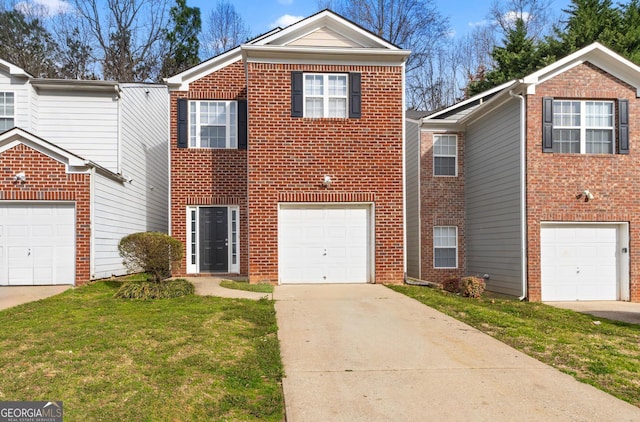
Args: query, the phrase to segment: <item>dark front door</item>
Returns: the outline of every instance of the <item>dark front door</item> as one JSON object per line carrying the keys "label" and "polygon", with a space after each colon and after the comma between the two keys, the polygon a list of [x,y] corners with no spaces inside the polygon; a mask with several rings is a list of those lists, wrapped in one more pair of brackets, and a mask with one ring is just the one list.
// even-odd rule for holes
{"label": "dark front door", "polygon": [[201,207],[199,210],[199,240],[200,248],[199,252],[200,260],[200,272],[228,272],[228,220],[226,207]]}

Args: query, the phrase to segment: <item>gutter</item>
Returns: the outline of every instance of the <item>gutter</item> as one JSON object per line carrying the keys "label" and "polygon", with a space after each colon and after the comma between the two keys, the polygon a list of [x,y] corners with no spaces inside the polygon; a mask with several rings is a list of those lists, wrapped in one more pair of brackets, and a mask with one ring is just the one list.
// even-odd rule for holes
{"label": "gutter", "polygon": [[521,144],[520,153],[520,197],[521,219],[521,261],[522,295],[518,298],[521,301],[526,299],[528,287],[527,282],[527,237],[526,192],[526,101],[524,96],[519,94],[514,94],[512,89],[508,94],[513,98],[518,98],[520,101],[520,140]]}

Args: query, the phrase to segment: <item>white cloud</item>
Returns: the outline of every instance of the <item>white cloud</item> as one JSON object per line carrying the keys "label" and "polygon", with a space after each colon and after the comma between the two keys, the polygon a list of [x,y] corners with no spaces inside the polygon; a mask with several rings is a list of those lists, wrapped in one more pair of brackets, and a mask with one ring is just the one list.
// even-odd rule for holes
{"label": "white cloud", "polygon": [[47,17],[68,13],[74,10],[74,7],[68,2],[64,0],[33,0],[29,1],[23,1],[15,4],[15,9],[20,11],[26,14],[30,14],[38,16]]}
{"label": "white cloud", "polygon": [[522,18],[523,22],[528,22],[530,18],[530,14],[526,12],[521,13],[513,11],[506,12],[503,16],[504,21],[514,24],[518,18]]}
{"label": "white cloud", "polygon": [[280,16],[275,22],[274,22],[270,24],[270,27],[282,27],[282,28],[286,27],[303,19],[305,17],[301,16],[295,16],[287,14]]}
{"label": "white cloud", "polygon": [[277,0],[279,4],[288,6],[289,5],[293,4],[293,0]]}
{"label": "white cloud", "polygon": [[485,20],[478,21],[474,22],[470,22],[469,21],[468,26],[472,28],[479,27],[483,27],[488,25],[490,21],[485,19]]}

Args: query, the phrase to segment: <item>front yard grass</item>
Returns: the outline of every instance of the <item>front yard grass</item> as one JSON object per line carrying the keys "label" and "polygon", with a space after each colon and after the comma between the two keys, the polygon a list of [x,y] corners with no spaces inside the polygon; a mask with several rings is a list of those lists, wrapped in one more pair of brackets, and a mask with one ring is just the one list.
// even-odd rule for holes
{"label": "front yard grass", "polygon": [[521,302],[516,299],[495,298],[469,299],[435,289],[412,286],[388,286],[394,290],[413,298],[437,310],[468,324],[537,359],[621,399],[640,407],[640,325],[617,322],[554,307],[540,303]]}
{"label": "front yard grass", "polygon": [[264,293],[273,293],[274,290],[272,285],[267,283],[250,284],[248,281],[232,280],[223,280],[220,282],[220,286],[225,288],[255,292]]}
{"label": "front yard grass", "polygon": [[145,420],[189,421],[194,420],[250,420],[281,421],[284,415],[281,379],[283,375],[273,302],[193,296],[149,301],[114,299],[113,295],[120,285],[120,281],[105,281],[71,290],[55,297],[5,310],[0,312],[0,368],[0,401],[19,401],[28,400],[63,401],[65,421],[102,420],[106,421]]}

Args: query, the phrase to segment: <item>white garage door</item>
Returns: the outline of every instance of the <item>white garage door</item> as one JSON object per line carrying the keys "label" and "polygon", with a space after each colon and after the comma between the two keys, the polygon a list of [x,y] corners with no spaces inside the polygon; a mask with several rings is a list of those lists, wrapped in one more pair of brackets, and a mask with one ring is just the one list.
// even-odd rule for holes
{"label": "white garage door", "polygon": [[541,231],[541,266],[542,288],[541,293],[543,301],[606,300],[618,300],[619,263],[617,254],[619,242],[617,225],[543,225]]}
{"label": "white garage door", "polygon": [[369,278],[369,233],[370,225],[369,206],[303,206],[281,205],[279,216],[279,278],[281,283],[366,283]]}
{"label": "white garage door", "polygon": [[37,285],[74,284],[75,274],[75,213],[73,204],[28,203],[22,204],[0,204],[0,285]]}

